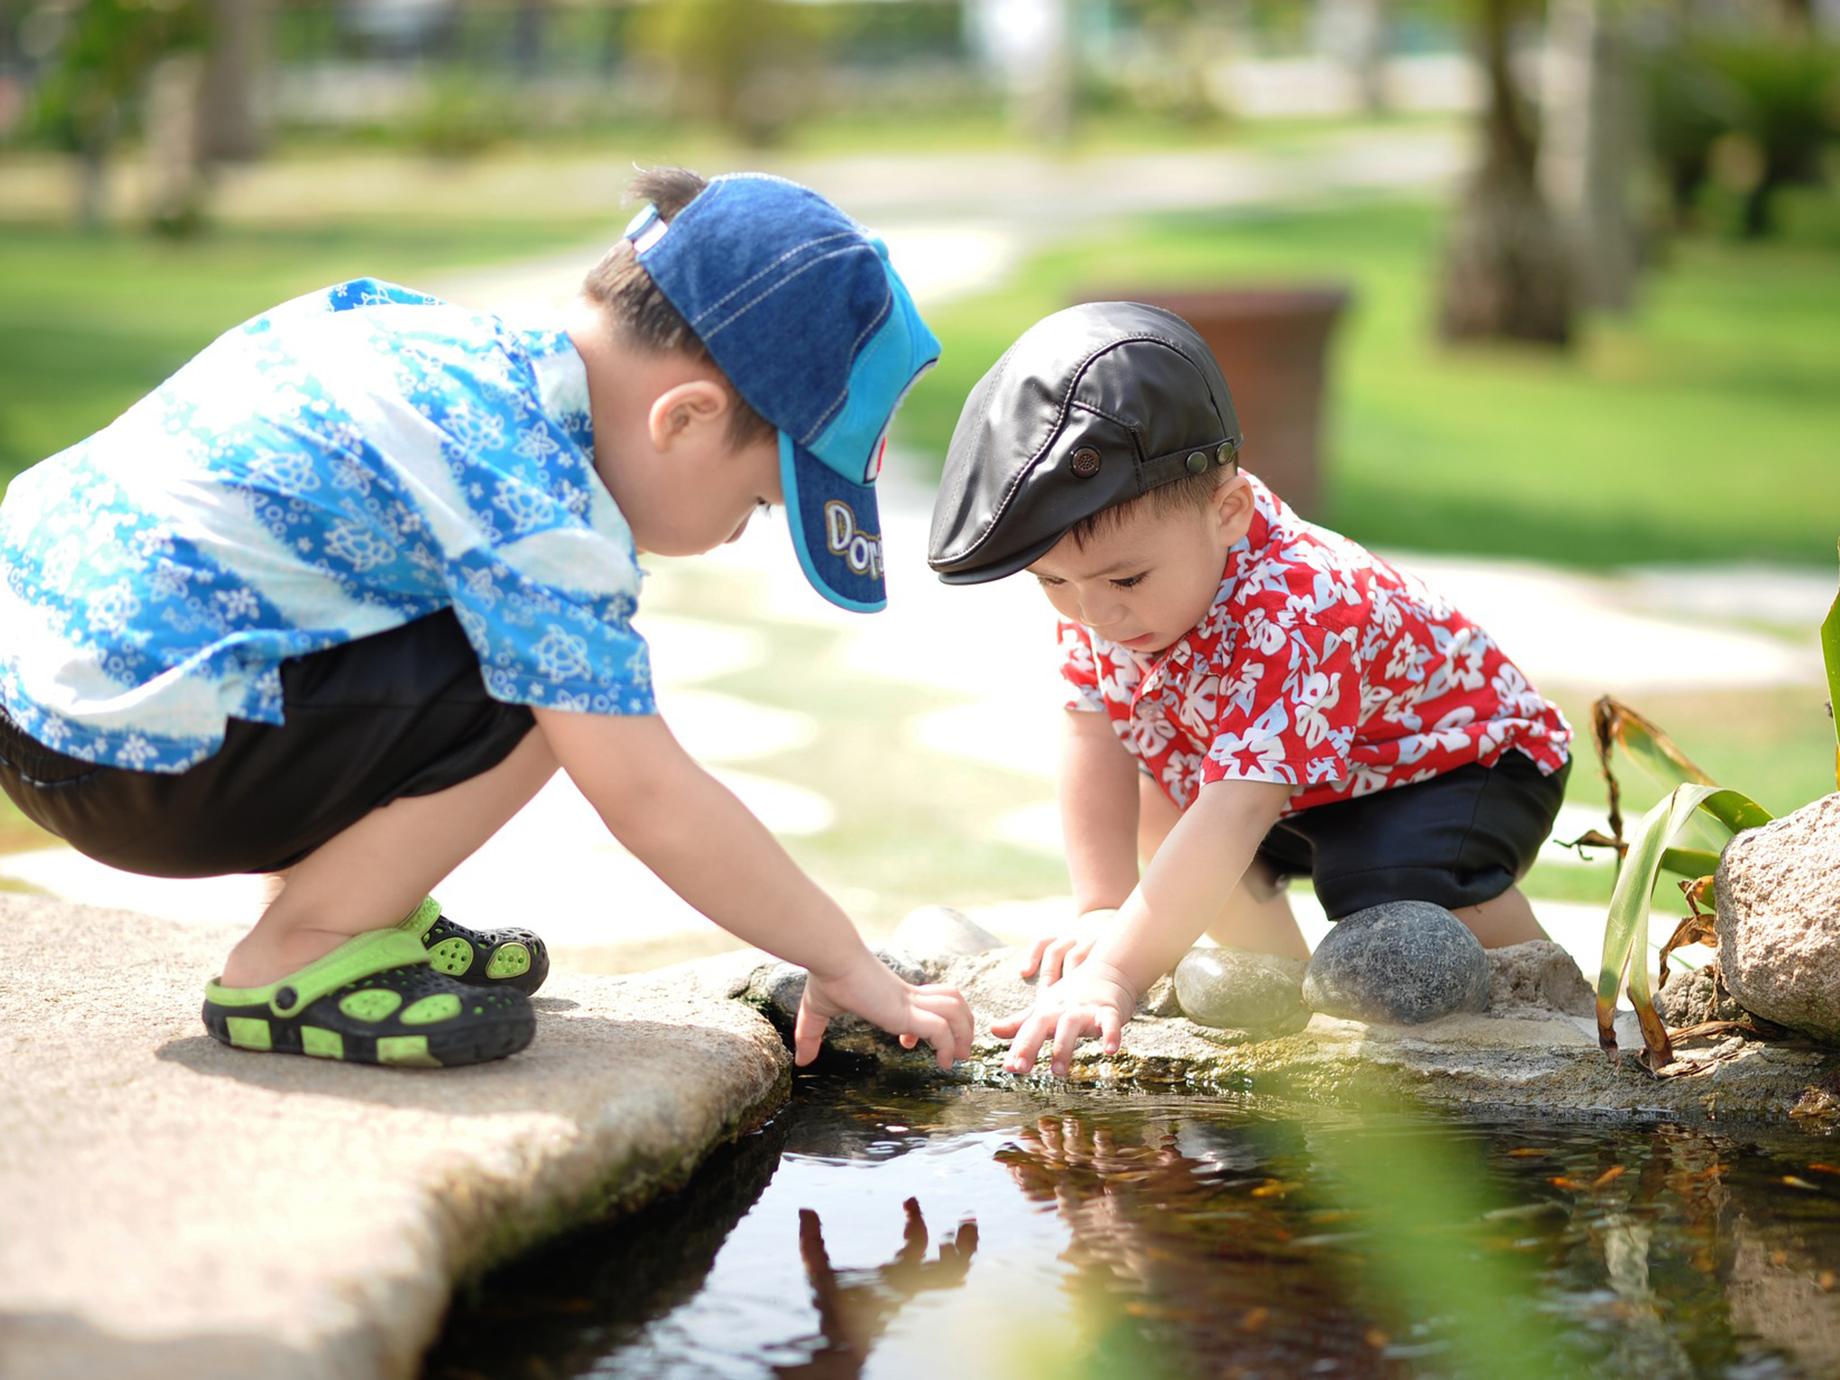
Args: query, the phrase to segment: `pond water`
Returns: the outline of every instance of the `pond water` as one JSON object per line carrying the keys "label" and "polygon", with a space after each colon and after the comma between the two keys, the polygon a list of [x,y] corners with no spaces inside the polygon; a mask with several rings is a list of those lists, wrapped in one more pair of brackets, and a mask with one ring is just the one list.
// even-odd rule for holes
{"label": "pond water", "polygon": [[799,1078],[792,1102],[771,1125],[716,1155],[681,1194],[498,1272],[460,1301],[425,1365],[424,1380],[537,1380],[541,1377],[926,1377],[943,1380],[1109,1377],[1728,1377],[1732,1380],[1818,1380],[1840,1375],[1840,1145],[1818,1138],[1573,1119],[1465,1120],[1275,1104],[1253,1096],[1111,1093],[1047,1084],[903,1086],[827,1075]]}

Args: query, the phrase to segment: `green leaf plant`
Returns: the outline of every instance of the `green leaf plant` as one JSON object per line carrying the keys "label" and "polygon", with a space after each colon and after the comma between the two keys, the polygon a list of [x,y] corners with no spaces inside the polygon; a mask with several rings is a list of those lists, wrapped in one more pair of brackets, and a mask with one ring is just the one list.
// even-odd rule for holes
{"label": "green leaf plant", "polygon": [[[1666,980],[1668,955],[1686,942],[1716,943],[1712,925],[1699,906],[1712,898],[1714,877],[1724,847],[1736,834],[1769,822],[1773,816],[1746,793],[1718,785],[1650,721],[1609,695],[1593,705],[1593,737],[1608,792],[1609,836],[1593,831],[1577,841],[1580,846],[1613,847],[1618,855],[1618,871],[1607,915],[1602,962],[1597,987],[1596,1014],[1600,1045],[1609,1055],[1617,1052],[1613,1013],[1625,986],[1645,1043],[1639,1060],[1651,1073],[1664,1074],[1675,1061],[1668,1030],[1654,1007],[1654,993]],[[1657,982],[1651,987],[1647,966],[1649,914],[1654,890],[1662,871],[1678,875],[1691,913],[1660,952]],[[1611,760],[1617,749],[1672,789],[1638,822],[1629,840],[1623,838],[1620,789]],[[1840,600],[1837,596],[1820,630],[1831,716],[1840,700]],[[1836,720],[1836,785],[1840,788],[1840,720]],[[1696,824],[1701,826],[1691,843],[1680,837]]]}

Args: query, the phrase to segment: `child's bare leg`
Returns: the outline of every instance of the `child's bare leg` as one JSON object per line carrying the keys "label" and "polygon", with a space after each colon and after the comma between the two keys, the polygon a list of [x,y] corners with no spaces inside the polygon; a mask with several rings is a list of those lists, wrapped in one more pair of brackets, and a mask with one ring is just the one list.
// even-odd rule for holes
{"label": "child's bare leg", "polygon": [[517,813],[553,775],[558,765],[541,732],[532,730],[505,760],[485,773],[432,795],[403,797],[366,816],[270,882],[272,899],[257,924],[231,951],[220,980],[227,987],[264,986],[316,959],[358,934],[391,926],[411,912],[435,885]]}
{"label": "child's bare leg", "polygon": [[1255,858],[1207,933],[1217,944],[1240,950],[1305,960],[1311,957],[1283,887],[1277,883],[1264,863]]}
{"label": "child's bare leg", "polygon": [[1459,908],[1453,912],[1474,933],[1485,948],[1495,948],[1533,940],[1543,940],[1549,937],[1539,924],[1526,897],[1517,887],[1511,887],[1496,898],[1479,905]]}
{"label": "child's bare leg", "polygon": [[[1282,886],[1277,885],[1268,868],[1255,858],[1215,922],[1208,927],[1207,934],[1222,946],[1307,960],[1310,955]],[[1146,774],[1140,777],[1138,848],[1141,866],[1147,864],[1180,817],[1178,809]]]}

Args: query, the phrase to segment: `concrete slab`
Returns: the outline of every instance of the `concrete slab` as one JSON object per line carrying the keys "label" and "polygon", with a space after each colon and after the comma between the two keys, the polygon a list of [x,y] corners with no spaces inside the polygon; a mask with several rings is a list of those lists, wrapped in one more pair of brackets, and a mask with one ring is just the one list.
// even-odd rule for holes
{"label": "concrete slab", "polygon": [[452,1283],[598,1212],[633,1205],[684,1180],[710,1149],[768,1116],[787,1092],[788,1056],[766,1022],[733,1000],[665,991],[640,979],[558,975],[538,998],[540,1030],[531,1048],[509,1059],[458,1071],[374,1069],[231,1050],[207,1038],[198,1022],[199,978],[232,933],[46,900],[0,896],[0,927],[9,957],[0,974],[0,1197],[7,1205],[0,1241],[0,1372],[13,1380],[188,1376],[188,1380],[354,1380],[413,1376],[443,1317]]}

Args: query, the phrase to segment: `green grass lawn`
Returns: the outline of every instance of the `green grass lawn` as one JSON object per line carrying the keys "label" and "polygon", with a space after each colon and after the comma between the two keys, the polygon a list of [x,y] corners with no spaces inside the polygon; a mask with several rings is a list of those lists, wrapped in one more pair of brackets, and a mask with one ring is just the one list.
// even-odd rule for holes
{"label": "green grass lawn", "polygon": [[1668,265],[1649,276],[1640,310],[1625,320],[1594,318],[1571,353],[1508,346],[1457,350],[1439,346],[1430,327],[1442,209],[1422,203],[1369,203],[1332,209],[1252,215],[1196,214],[1148,219],[1034,259],[1010,286],[934,314],[946,351],[940,367],[917,388],[900,421],[902,441],[922,453],[941,453],[967,390],[1027,324],[1091,292],[1268,282],[1340,282],[1352,287],[1353,301],[1332,343],[1324,521],[1367,543],[1396,548],[1525,557],[1580,567],[1749,559],[1832,566],[1840,523],[1840,352],[1832,345],[1840,308],[1840,241],[1823,233],[1757,246],[1698,239],[1673,245]]}
{"label": "green grass lawn", "polygon": [[[1572,352],[1506,347],[1447,350],[1430,330],[1443,209],[1427,203],[1363,201],[1310,211],[1198,213],[1131,220],[1033,258],[1004,288],[929,312],[946,350],[940,367],[922,381],[897,422],[902,443],[925,456],[941,457],[967,389],[1026,325],[1088,292],[1283,281],[1344,282],[1354,297],[1332,344],[1323,519],[1363,541],[1395,548],[1521,556],[1577,566],[1756,559],[1831,566],[1840,518],[1840,354],[1830,343],[1840,304],[1840,197],[1806,198],[1784,241],[1745,246],[1711,237],[1676,242],[1645,283],[1640,308],[1627,319],[1591,318]],[[349,157],[302,156],[289,168],[299,199],[253,210],[232,198],[226,225],[198,241],[172,244],[121,232],[84,236],[58,225],[11,219],[0,230],[0,480],[105,423],[222,330],[286,297],[362,272],[414,283],[460,265],[511,261],[598,241],[617,216],[618,189],[556,154],[439,172],[409,162],[353,173]]]}
{"label": "green grass lawn", "polygon": [[588,242],[607,231],[609,216],[581,216],[550,221],[350,221],[325,225],[256,225],[230,228],[198,240],[175,242],[118,232],[84,235],[59,226],[0,224],[0,258],[8,267],[0,279],[0,481],[103,426],[223,331],[292,296],[354,276],[373,275],[413,284],[432,270],[482,262],[510,261]]}

